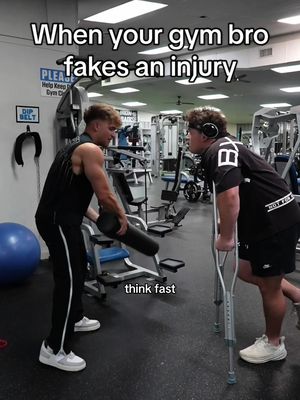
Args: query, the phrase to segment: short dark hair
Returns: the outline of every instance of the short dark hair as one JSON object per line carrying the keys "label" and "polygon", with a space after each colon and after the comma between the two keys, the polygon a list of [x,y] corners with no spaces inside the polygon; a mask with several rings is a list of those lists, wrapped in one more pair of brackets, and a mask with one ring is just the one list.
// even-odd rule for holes
{"label": "short dark hair", "polygon": [[98,103],[98,104],[91,105],[84,113],[84,117],[83,117],[86,124],[87,125],[94,120],[98,119],[108,121],[110,121],[117,126],[115,127],[118,128],[122,125],[122,122],[119,114],[115,108],[107,104],[102,103]]}
{"label": "short dark hair", "polygon": [[226,118],[224,114],[218,110],[212,107],[208,106],[200,107],[194,109],[187,112],[186,116],[186,120],[192,125],[198,125],[202,126],[206,123],[212,123],[216,125],[218,129],[219,133],[218,133],[217,137],[221,137],[227,135],[227,122]]}

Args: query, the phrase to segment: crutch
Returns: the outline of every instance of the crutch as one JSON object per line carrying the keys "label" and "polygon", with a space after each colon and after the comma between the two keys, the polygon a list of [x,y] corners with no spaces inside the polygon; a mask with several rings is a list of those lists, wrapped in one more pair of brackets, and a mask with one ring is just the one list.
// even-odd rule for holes
{"label": "crutch", "polygon": [[215,265],[215,275],[214,302],[216,306],[216,313],[214,327],[214,331],[219,334],[220,330],[220,305],[224,302],[224,314],[225,336],[225,342],[229,350],[229,366],[227,383],[232,384],[236,383],[236,377],[234,369],[233,352],[233,348],[236,342],[234,320],[234,306],[233,301],[235,286],[237,280],[238,268],[238,255],[237,232],[237,224],[235,230],[235,269],[230,288],[227,290],[224,279],[224,267],[229,252],[223,252],[222,254],[214,247],[218,236],[218,215],[216,197],[215,185],[213,182],[213,219],[212,249]]}

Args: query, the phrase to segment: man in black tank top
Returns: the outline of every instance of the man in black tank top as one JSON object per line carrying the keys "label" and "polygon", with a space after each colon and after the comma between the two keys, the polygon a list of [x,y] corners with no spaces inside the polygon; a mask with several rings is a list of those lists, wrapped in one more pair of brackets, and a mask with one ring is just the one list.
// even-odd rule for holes
{"label": "man in black tank top", "polygon": [[234,247],[234,233],[236,221],[238,224],[239,254],[240,263],[239,276],[242,280],[257,285],[261,293],[263,302],[266,326],[266,331],[252,346],[240,351],[240,357],[246,361],[253,363],[261,363],[284,359],[287,354],[284,343],[284,338],[280,336],[282,322],[285,314],[286,308],[285,296],[293,301],[297,309],[299,320],[297,325],[300,329],[300,289],[290,284],[283,276],[287,273],[292,272],[295,268],[296,245],[299,237],[300,227],[300,214],[299,207],[286,183],[266,161],[246,148],[243,144],[227,133],[226,128],[227,122],[223,114],[210,107],[195,108],[186,115],[189,125],[189,142],[190,152],[202,154],[202,164],[211,189],[214,181],[216,190],[217,205],[220,219],[220,233],[215,244],[216,248],[221,251],[231,251]]}
{"label": "man in black tank top", "polygon": [[53,265],[54,283],[52,315],[52,325],[50,333],[42,344],[39,357],[40,362],[67,371],[80,371],[87,365],[82,358],[75,355],[71,350],[71,339],[74,331],[88,331],[97,330],[100,326],[99,321],[89,319],[83,315],[81,299],[87,267],[86,253],[80,226],[85,216],[95,223],[100,215],[89,206],[94,192],[101,207],[117,215],[120,223],[119,235],[126,233],[128,223],[124,212],[112,191],[104,169],[104,155],[99,146],[106,148],[115,136],[116,129],[120,127],[121,123],[120,116],[114,108],[105,104],[97,104],[89,107],[84,114],[84,120],[86,124],[85,132],[59,151],[48,173],[36,214],[36,223],[40,234],[47,244]]}

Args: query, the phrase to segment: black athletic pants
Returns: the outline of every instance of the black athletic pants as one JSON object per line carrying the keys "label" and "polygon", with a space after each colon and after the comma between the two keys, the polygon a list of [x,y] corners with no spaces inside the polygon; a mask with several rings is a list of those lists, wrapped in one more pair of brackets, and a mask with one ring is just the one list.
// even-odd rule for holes
{"label": "black athletic pants", "polygon": [[60,225],[45,223],[38,220],[36,222],[38,230],[48,247],[53,267],[54,284],[52,314],[52,327],[49,335],[46,340],[48,345],[52,348],[55,354],[62,349],[67,353],[71,350],[70,343],[74,330],[74,323],[81,320],[83,316],[82,299],[81,300],[87,267],[86,253],[82,233],[78,225],[72,226]]}

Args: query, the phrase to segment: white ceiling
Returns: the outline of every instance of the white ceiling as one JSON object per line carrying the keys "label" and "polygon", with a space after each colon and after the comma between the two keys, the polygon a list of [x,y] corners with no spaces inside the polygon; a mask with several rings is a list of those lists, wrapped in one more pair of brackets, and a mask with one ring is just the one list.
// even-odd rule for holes
{"label": "white ceiling", "polygon": [[[225,83],[225,75],[215,78],[210,78],[212,82],[200,85],[186,86],[175,83],[175,78],[152,78],[119,84],[117,87],[131,86],[137,88],[140,92],[125,94],[119,94],[111,92],[112,86],[90,88],[94,91],[100,91],[104,96],[98,99],[117,106],[126,101],[141,101],[148,104],[138,109],[157,114],[160,110],[171,109],[177,109],[185,111],[194,105],[176,105],[177,96],[182,96],[182,102],[192,102],[196,106],[210,104],[222,109],[231,123],[246,123],[251,122],[253,113],[260,108],[260,104],[274,102],[287,102],[294,106],[300,104],[300,94],[290,94],[282,92],[279,88],[291,86],[300,86],[300,73],[280,74],[271,71],[269,67],[264,68],[238,69],[237,74],[247,74],[246,79],[252,83],[238,82]],[[105,33],[108,27],[116,29],[125,28],[164,28],[166,35],[162,36],[160,46],[168,45],[167,32],[173,28],[221,28],[225,38],[228,23],[233,23],[240,28],[250,27],[257,28],[264,28],[269,31],[271,38],[282,36],[283,41],[289,33],[296,33],[296,38],[300,38],[300,25],[290,25],[278,23],[277,19],[300,14],[300,0],[254,0],[246,2],[239,0],[212,0],[204,2],[197,0],[161,0],[169,7],[117,24],[96,24],[82,19],[125,2],[121,0],[79,0],[79,27],[98,27]],[[85,56],[93,54],[96,60],[127,60],[131,63],[141,59],[145,59],[169,57],[170,53],[158,56],[147,56],[137,52],[148,49],[139,44],[133,46],[121,45],[117,51],[112,51],[110,39],[104,35],[103,46],[80,46],[80,56]],[[229,99],[209,101],[199,100],[196,95],[209,94],[222,93],[228,95]],[[186,53],[189,58],[192,53],[210,50],[213,46],[198,46],[195,50]],[[229,49],[239,51],[243,46],[239,46]],[[223,47],[229,46],[224,42]],[[183,55],[184,51],[177,54]]]}

